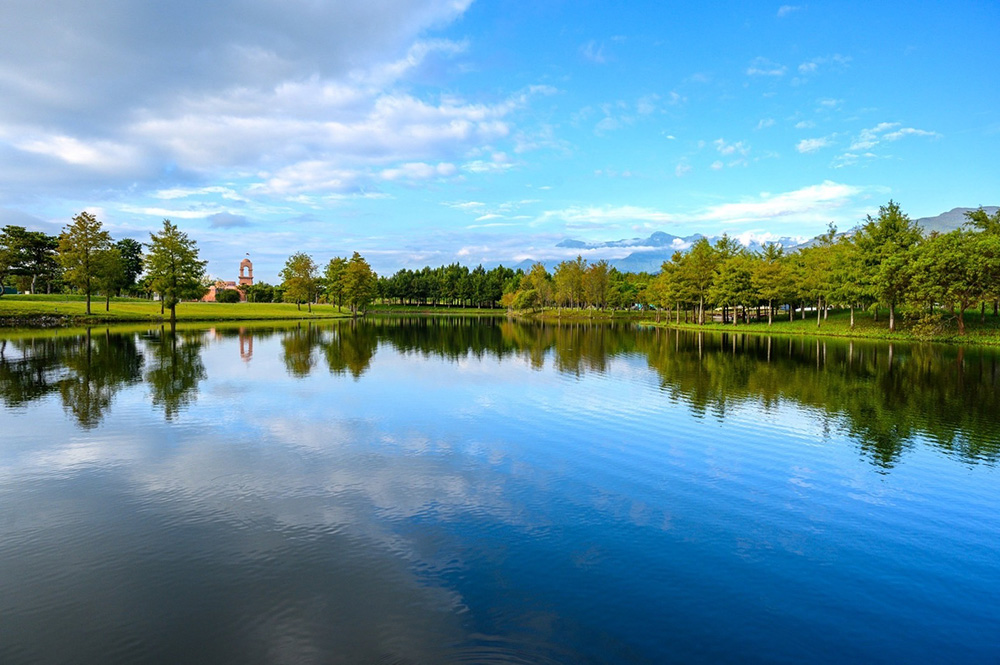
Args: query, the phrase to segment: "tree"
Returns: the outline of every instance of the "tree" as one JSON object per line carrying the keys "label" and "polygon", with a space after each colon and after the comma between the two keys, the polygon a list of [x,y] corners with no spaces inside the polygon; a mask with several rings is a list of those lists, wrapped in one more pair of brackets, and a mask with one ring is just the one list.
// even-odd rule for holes
{"label": "tree", "polygon": [[607,261],[602,259],[594,263],[587,267],[584,273],[583,280],[584,298],[589,305],[602,309],[606,306],[608,297],[608,291],[610,282],[609,273],[609,265]]}
{"label": "tree", "polygon": [[919,243],[922,237],[920,229],[906,214],[902,213],[898,204],[891,200],[888,204],[880,207],[879,217],[873,219],[869,214],[866,223],[856,235],[856,240],[865,272],[873,286],[873,291],[878,301],[889,306],[889,331],[895,331],[895,307],[904,299],[907,290],[910,272],[907,268],[910,257],[910,250]]}
{"label": "tree", "polygon": [[698,304],[698,324],[705,324],[705,304],[715,278],[715,273],[718,263],[718,255],[706,238],[700,238],[682,258],[679,265],[679,278]]}
{"label": "tree", "polygon": [[965,335],[964,313],[971,306],[983,300],[990,291],[991,283],[990,277],[1000,258],[1000,235],[985,233],[979,234],[960,229],[947,233],[930,237],[921,247],[909,267],[911,275],[911,288],[917,298],[933,303],[938,301],[956,317],[959,335]]}
{"label": "tree", "polygon": [[317,284],[317,266],[310,256],[302,252],[297,252],[288,258],[284,267],[279,274],[282,279],[282,285],[284,289],[284,302],[295,302],[300,311],[302,301],[306,301],[309,312],[311,312],[311,303],[316,298]]}
{"label": "tree", "polygon": [[324,274],[324,279],[326,286],[326,292],[331,303],[335,302],[339,312],[343,303],[343,278],[344,272],[347,266],[347,260],[340,257],[335,257],[327,264]]}
{"label": "tree", "polygon": [[342,280],[344,297],[348,304],[354,318],[370,304],[374,296],[377,278],[367,262],[356,250],[346,266]]}
{"label": "tree", "polygon": [[199,260],[197,244],[167,219],[163,219],[163,230],[159,234],[151,233],[151,242],[147,244],[148,252],[144,260],[144,267],[150,277],[153,290],[160,295],[164,305],[170,309],[170,320],[172,327],[176,322],[176,306],[183,298],[194,299],[199,298],[206,292],[201,281],[205,271],[206,261]]}
{"label": "tree", "polygon": [[555,285],[555,296],[557,303],[574,307],[581,305],[584,299],[584,276],[587,269],[587,263],[579,254],[574,261],[563,261],[556,267],[553,278]]}
{"label": "tree", "polygon": [[23,281],[27,281],[26,290],[32,293],[37,293],[39,277],[51,287],[51,282],[58,272],[59,264],[56,252],[58,245],[58,238],[38,231],[28,231],[24,227],[9,225],[0,230],[0,265],[0,290],[2,290],[2,278],[7,274],[20,277]]}
{"label": "tree", "polygon": [[98,253],[96,258],[97,268],[95,276],[96,285],[99,291],[104,293],[106,301],[106,311],[110,311],[110,297],[124,287],[126,277],[124,264],[120,250],[115,245]]}
{"label": "tree", "polygon": [[66,271],[65,278],[72,284],[86,294],[86,314],[91,315],[91,296],[95,289],[95,280],[98,270],[98,257],[100,253],[109,249],[111,242],[111,235],[102,229],[102,223],[91,214],[84,211],[73,218],[72,224],[66,226],[59,238],[59,260]]}
{"label": "tree", "polygon": [[768,326],[772,325],[774,306],[776,302],[780,303],[789,291],[789,283],[788,274],[784,258],[784,249],[776,243],[768,243],[764,248],[758,260],[754,262],[751,275],[752,284],[762,300],[767,302],[768,308]]}
{"label": "tree", "polygon": [[119,289],[131,293],[136,289],[137,280],[143,269],[143,265],[142,244],[138,241],[131,238],[123,238],[115,243],[115,247],[119,252],[121,256],[123,275],[123,279]]}

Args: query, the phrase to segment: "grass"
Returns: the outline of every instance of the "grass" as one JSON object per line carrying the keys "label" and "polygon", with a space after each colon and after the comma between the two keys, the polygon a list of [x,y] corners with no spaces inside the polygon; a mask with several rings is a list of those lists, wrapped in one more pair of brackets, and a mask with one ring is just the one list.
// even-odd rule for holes
{"label": "grass", "polygon": [[[112,298],[108,312],[103,299],[94,299],[91,304],[91,314],[87,316],[84,297],[60,294],[56,295],[7,295],[0,298],[0,326],[81,325],[115,322],[157,322],[169,320],[169,310],[161,314],[160,303],[142,299]],[[300,311],[295,304],[281,303],[219,303],[185,302],[176,306],[177,321],[226,321],[339,318],[351,316],[346,309],[340,312],[331,305],[314,305],[311,314],[304,305]]]}
{"label": "grass", "polygon": [[586,310],[549,309],[523,316],[549,321],[594,321],[601,320],[628,321],[673,328],[735,332],[774,335],[796,335],[908,341],[927,341],[962,344],[1000,346],[1000,318],[989,313],[981,323],[979,310],[966,312],[966,335],[958,335],[957,324],[947,315],[933,325],[897,314],[897,331],[888,331],[888,311],[880,311],[877,323],[871,312],[855,311],[855,327],[850,326],[850,312],[846,310],[838,311],[831,310],[827,319],[821,321],[818,327],[815,312],[808,312],[804,321],[798,312],[794,321],[789,321],[787,315],[775,317],[771,326],[765,321],[738,324],[711,322],[702,326],[692,323],[675,323],[675,319],[664,314],[659,322],[655,322],[655,312],[606,312]]}

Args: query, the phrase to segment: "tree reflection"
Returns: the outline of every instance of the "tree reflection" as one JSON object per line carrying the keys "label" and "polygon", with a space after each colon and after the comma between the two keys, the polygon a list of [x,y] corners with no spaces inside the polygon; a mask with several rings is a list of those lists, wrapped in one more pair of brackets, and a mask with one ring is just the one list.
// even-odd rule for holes
{"label": "tree reflection", "polygon": [[310,322],[305,325],[299,324],[294,328],[284,331],[281,340],[285,365],[289,374],[299,378],[308,376],[315,364],[313,350],[318,347],[321,341],[321,333]]}
{"label": "tree reflection", "polygon": [[369,367],[376,350],[378,342],[378,336],[376,327],[362,320],[354,320],[341,324],[336,328],[332,337],[323,347],[323,352],[330,372],[339,375],[348,373],[357,380]]}
{"label": "tree reflection", "polygon": [[204,341],[204,332],[177,332],[161,327],[151,335],[147,343],[150,358],[145,377],[149,387],[153,405],[162,407],[166,418],[171,420],[196,399],[198,385],[207,375],[201,359],[201,352]]}
{"label": "tree reflection", "polygon": [[82,427],[91,428],[97,425],[110,407],[113,396],[124,386],[141,381],[143,358],[137,348],[134,335],[112,335],[107,329],[102,333],[93,334],[89,328],[85,335],[71,340],[61,353],[61,363],[69,372],[57,383],[65,409],[73,414]]}
{"label": "tree reflection", "polygon": [[123,386],[140,382],[143,359],[137,348],[133,335],[114,334],[106,329],[99,333],[89,329],[82,335],[11,341],[0,341],[0,397],[7,405],[18,406],[58,391],[65,410],[73,415],[82,427],[89,429],[97,426],[110,407],[114,396]]}

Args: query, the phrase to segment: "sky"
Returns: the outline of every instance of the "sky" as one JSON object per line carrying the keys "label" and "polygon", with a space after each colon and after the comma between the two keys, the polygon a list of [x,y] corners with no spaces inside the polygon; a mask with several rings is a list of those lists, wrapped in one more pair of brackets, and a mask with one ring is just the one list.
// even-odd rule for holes
{"label": "sky", "polygon": [[[223,0],[207,3],[190,0],[6,0],[0,24],[0,221],[57,234],[81,210],[95,213],[114,237],[144,240],[168,218],[196,240],[212,276],[235,280],[239,262],[249,252],[257,279],[274,283],[289,254],[306,251],[321,265],[358,250],[379,273],[458,262],[469,265],[572,258],[579,250],[556,247],[566,237],[594,243],[651,235],[729,234],[741,238],[812,237],[831,224],[850,229],[892,198],[914,219],[961,207],[1000,204],[1000,3],[994,2],[627,2],[484,0]],[[585,259],[619,258],[636,248],[584,249]]]}

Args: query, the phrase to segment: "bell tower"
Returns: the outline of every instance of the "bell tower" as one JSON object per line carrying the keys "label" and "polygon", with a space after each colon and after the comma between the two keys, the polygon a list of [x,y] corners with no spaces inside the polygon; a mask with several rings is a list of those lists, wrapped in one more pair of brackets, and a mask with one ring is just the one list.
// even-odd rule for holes
{"label": "bell tower", "polygon": [[241,286],[248,285],[253,285],[253,267],[248,254],[247,257],[242,260],[240,264],[238,283]]}

